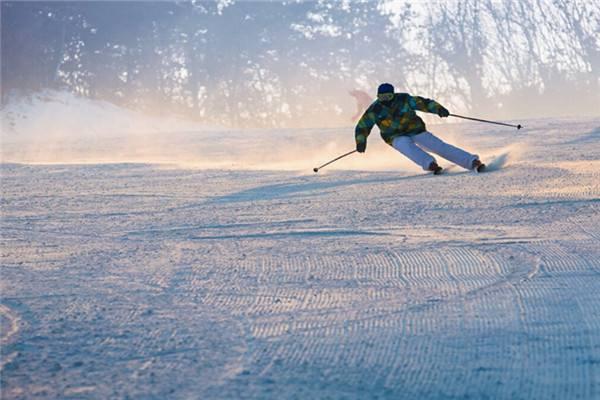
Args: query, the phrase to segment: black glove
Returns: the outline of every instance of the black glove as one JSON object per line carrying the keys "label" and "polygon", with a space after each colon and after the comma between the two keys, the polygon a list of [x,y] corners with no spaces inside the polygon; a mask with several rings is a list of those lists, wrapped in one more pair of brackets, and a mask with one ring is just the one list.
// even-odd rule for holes
{"label": "black glove", "polygon": [[366,149],[366,141],[362,142],[357,142],[356,149],[359,153],[364,153]]}
{"label": "black glove", "polygon": [[449,112],[447,109],[441,106],[440,107],[437,113],[440,117],[448,117],[450,113]]}

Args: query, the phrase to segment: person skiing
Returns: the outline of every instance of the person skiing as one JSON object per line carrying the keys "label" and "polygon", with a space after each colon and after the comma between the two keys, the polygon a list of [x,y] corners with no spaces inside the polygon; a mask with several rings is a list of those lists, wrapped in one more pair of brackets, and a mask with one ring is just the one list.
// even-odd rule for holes
{"label": "person skiing", "polygon": [[481,172],[485,169],[485,165],[480,161],[478,156],[444,142],[427,130],[425,124],[415,111],[434,113],[442,117],[448,117],[450,112],[436,101],[418,96],[412,96],[407,93],[395,93],[393,85],[384,82],[378,87],[377,98],[365,111],[356,126],[355,133],[356,149],[360,154],[366,151],[367,138],[375,124],[379,127],[381,136],[384,141],[427,171],[431,171],[436,175],[441,173],[442,169],[430,152],[437,154],[445,159],[466,169]]}

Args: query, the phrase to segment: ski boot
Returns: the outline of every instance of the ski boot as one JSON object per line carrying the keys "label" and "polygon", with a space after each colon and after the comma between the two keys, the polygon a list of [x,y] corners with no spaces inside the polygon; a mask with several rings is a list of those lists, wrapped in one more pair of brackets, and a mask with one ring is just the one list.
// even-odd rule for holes
{"label": "ski boot", "polygon": [[472,169],[479,173],[480,173],[485,171],[486,165],[482,163],[479,159],[475,159],[472,164]]}
{"label": "ski boot", "polygon": [[438,175],[441,174],[443,169],[435,162],[433,162],[429,165],[428,170],[433,172],[434,175]]}

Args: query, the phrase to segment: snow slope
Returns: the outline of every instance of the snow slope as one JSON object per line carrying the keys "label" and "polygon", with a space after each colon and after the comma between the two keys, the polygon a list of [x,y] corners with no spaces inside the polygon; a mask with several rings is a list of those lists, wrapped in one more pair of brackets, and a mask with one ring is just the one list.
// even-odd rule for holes
{"label": "snow slope", "polygon": [[[514,399],[598,399],[600,395],[600,119],[526,120],[522,131],[471,124],[454,125],[439,135],[481,153],[487,161],[497,156],[504,166],[481,175],[454,169],[444,176],[430,176],[401,162],[378,170],[343,170],[367,165],[388,149],[370,146],[366,155],[340,161],[334,169],[312,174],[313,161],[307,161],[303,171],[190,169],[152,164],[29,165],[2,163],[1,341],[3,399],[212,398],[237,399],[287,398],[406,399],[475,398]],[[310,137],[318,143],[319,131]]]}

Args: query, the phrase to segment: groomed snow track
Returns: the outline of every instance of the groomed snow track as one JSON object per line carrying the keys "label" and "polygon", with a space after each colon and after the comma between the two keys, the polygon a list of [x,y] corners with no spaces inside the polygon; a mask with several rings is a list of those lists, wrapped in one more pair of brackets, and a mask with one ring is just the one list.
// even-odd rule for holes
{"label": "groomed snow track", "polygon": [[[512,153],[503,168],[484,174],[455,171],[439,178],[413,171],[387,172],[332,172],[316,175],[279,172],[185,170],[138,164],[90,165],[2,165],[2,297],[0,306],[2,357],[2,399],[66,398],[245,399],[281,398],[348,399],[600,399],[600,153],[598,121],[537,121],[517,138],[527,150],[521,160]],[[508,139],[500,129],[472,144],[490,155]]]}

